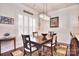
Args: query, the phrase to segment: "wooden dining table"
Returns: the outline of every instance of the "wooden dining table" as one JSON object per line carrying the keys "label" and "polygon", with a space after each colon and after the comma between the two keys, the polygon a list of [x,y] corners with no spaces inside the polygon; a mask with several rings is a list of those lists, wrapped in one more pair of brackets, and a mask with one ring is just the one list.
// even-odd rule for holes
{"label": "wooden dining table", "polygon": [[39,49],[39,50],[38,53],[39,51],[39,56],[41,56],[41,49],[44,45],[45,44],[50,43],[51,45],[51,55],[53,55],[52,46],[52,39],[53,41],[52,36],[49,36],[49,35],[45,37],[48,39],[44,40],[43,41],[43,36],[31,37],[31,43],[32,43],[37,45],[37,49]]}

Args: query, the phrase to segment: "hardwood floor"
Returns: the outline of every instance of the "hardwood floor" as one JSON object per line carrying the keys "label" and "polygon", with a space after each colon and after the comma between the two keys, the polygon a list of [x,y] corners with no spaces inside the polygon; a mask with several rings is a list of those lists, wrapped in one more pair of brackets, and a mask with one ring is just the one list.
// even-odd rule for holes
{"label": "hardwood floor", "polygon": [[[1,56],[12,56],[11,53],[13,50],[9,51],[6,52],[1,54]],[[15,50],[19,50],[18,49],[22,51],[23,51],[23,47],[20,47]]]}
{"label": "hardwood floor", "polygon": [[[1,56],[12,56],[11,53],[13,50],[6,52],[1,54]],[[70,56],[70,49],[68,45],[67,56]],[[18,51],[18,49],[21,50],[23,53],[23,47],[19,47],[21,48],[17,48]],[[34,55],[33,53],[33,56],[38,56],[37,53],[37,51]],[[46,55],[46,53],[45,51],[45,56],[50,56],[49,55],[47,52],[48,55]],[[51,49],[47,49],[46,52],[47,51]],[[27,55],[26,54],[26,56],[27,56]]]}

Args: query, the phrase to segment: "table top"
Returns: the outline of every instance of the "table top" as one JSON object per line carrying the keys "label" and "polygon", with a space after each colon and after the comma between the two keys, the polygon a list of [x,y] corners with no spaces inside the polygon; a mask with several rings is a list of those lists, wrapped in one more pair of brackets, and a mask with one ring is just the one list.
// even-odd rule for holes
{"label": "table top", "polygon": [[1,39],[0,37],[0,41],[7,41],[12,40],[16,37],[2,37]]}
{"label": "table top", "polygon": [[31,41],[36,43],[39,44],[43,44],[52,40],[52,37],[50,36],[45,37],[48,39],[46,40],[42,40],[43,36],[39,36],[37,37],[31,37]]}

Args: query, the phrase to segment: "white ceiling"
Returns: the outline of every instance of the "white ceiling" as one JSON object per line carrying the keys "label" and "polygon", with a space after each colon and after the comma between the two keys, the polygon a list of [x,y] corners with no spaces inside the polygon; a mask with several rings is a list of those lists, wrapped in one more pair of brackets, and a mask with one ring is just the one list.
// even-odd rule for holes
{"label": "white ceiling", "polygon": [[76,5],[76,3],[24,3],[24,5],[29,7],[30,8],[31,8],[40,13],[45,12],[49,12],[58,10],[64,8],[74,5]]}

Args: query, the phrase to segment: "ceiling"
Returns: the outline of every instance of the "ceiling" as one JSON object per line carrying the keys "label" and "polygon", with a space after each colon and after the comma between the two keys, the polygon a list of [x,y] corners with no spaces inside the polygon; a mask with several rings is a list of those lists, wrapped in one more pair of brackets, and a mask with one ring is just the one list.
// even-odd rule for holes
{"label": "ceiling", "polygon": [[58,10],[64,8],[74,5],[78,4],[76,3],[24,3],[24,5],[29,7],[30,8],[31,8],[40,13],[44,12],[48,13],[49,12]]}

